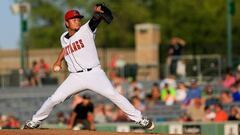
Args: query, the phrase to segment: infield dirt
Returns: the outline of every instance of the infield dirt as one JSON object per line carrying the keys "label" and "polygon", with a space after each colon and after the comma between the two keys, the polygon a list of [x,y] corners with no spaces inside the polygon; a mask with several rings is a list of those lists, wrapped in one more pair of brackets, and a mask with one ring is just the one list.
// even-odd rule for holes
{"label": "infield dirt", "polygon": [[0,130],[0,135],[168,135],[166,134],[157,134],[147,133],[143,133],[123,132],[111,132],[93,131],[86,131],[80,130],[82,131],[65,130],[48,129],[40,130],[39,129],[29,130],[16,129],[14,130]]}

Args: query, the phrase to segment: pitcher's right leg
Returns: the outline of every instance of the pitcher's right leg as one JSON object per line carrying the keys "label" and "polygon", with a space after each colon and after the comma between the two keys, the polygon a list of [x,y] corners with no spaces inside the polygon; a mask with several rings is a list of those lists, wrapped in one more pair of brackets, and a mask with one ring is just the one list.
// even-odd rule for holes
{"label": "pitcher's right leg", "polygon": [[48,117],[54,107],[58,104],[62,102],[67,98],[73,94],[77,93],[78,92],[83,89],[81,85],[81,81],[73,74],[70,74],[66,80],[60,85],[54,93],[54,94],[49,97],[43,104],[39,110],[34,114],[31,121],[29,121],[25,124],[26,128],[36,128],[40,125],[41,121],[42,121]]}

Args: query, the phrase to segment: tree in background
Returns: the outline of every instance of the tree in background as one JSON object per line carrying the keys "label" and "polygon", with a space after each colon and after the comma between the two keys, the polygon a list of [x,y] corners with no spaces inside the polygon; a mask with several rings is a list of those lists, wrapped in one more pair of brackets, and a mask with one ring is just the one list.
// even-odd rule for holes
{"label": "tree in background", "polygon": [[[116,1],[110,0],[103,0],[100,2],[104,2],[113,10],[114,19],[110,26],[106,26],[106,23],[101,23],[102,26],[98,28],[98,36],[96,37],[97,47],[113,47],[118,48],[120,47],[129,48],[134,48],[134,25],[138,23],[146,23],[146,22],[158,24],[160,25],[162,44],[160,47],[165,47],[165,46],[173,36],[181,37],[187,41],[188,45],[185,50],[185,53],[194,54],[204,54],[219,53],[225,55],[226,51],[226,0],[216,0],[212,1],[206,0],[147,0],[120,0]],[[44,0],[26,0],[32,2],[31,27],[29,31],[28,30],[27,42],[30,47],[33,48],[59,47],[59,42],[58,38],[64,29],[64,25],[61,20],[62,20],[64,13],[67,9],[72,8],[79,9],[81,13],[85,16],[84,21],[87,21],[91,15],[93,5],[100,1],[94,0],[83,1],[69,0],[48,1]],[[233,17],[233,54],[240,54],[240,24],[239,26],[240,17],[238,9],[240,9],[240,1],[235,0],[236,9],[235,14]],[[161,54],[167,51],[161,50]]]}
{"label": "tree in background", "polygon": [[[150,20],[150,13],[149,9],[147,9],[145,5],[142,4],[140,0],[121,0],[117,1],[107,0],[102,0],[101,2],[105,3],[109,7],[113,10],[114,19],[110,26],[106,27],[107,23],[102,23],[103,27],[99,27],[98,32],[103,34],[99,34],[97,38],[96,37],[98,47],[114,47],[121,48],[125,47],[129,48],[129,47],[133,48],[134,46],[134,25],[138,23],[144,23],[149,20]],[[86,8],[84,9],[88,11],[88,13],[92,13],[91,9],[95,3],[100,2],[96,0],[91,0],[87,2],[81,2],[73,0],[68,0],[67,2],[69,6],[69,7]]]}
{"label": "tree in background", "polygon": [[30,17],[30,22],[29,29],[26,36],[26,46],[29,48],[48,48],[59,47],[60,42],[59,39],[60,35],[64,30],[63,24],[61,23],[63,18],[63,14],[61,9],[59,8],[54,4],[47,1],[41,0],[27,0],[31,5],[32,7]]}

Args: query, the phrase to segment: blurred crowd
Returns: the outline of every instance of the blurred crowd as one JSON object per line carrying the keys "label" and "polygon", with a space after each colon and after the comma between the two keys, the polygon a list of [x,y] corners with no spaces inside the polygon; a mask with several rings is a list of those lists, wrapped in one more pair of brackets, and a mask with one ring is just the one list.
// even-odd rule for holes
{"label": "blurred crowd", "polygon": [[15,117],[11,115],[7,116],[9,115],[0,115],[0,129],[16,129],[20,128],[21,124],[21,122]]}
{"label": "blurred crowd", "polygon": [[[171,121],[180,121],[184,122],[195,121],[209,121],[220,122],[236,120],[240,120],[240,66],[238,66],[237,70],[234,72],[227,70],[223,78],[218,82],[214,84],[209,83],[205,84],[201,84],[195,79],[191,79],[187,81],[180,81],[175,78],[175,76],[171,75],[164,79],[153,83],[150,89],[145,89],[142,83],[134,79],[130,81],[121,77],[115,76],[111,79],[116,91],[127,97],[134,107],[145,113],[159,106],[166,106],[170,107],[176,105],[180,106],[182,113],[175,119],[171,119]],[[71,107],[72,111],[71,113],[61,112],[57,113],[55,124],[67,125],[68,128],[73,129],[77,125],[82,127],[87,125],[87,129],[94,130],[95,128],[94,123],[123,122],[128,122],[130,121],[120,109],[110,102],[105,103],[97,101],[95,97],[90,97],[82,96],[78,94],[72,98]],[[20,124],[19,120],[13,116],[2,115],[0,121],[0,127],[5,128],[19,128]],[[155,110],[155,112],[161,112],[161,110]],[[224,108],[224,106],[228,106],[228,108]],[[77,116],[73,118],[73,114]],[[158,117],[156,113],[156,117]]]}
{"label": "blurred crowd", "polygon": [[[240,65],[235,72],[230,72],[230,70],[227,70],[224,76],[220,81],[215,84],[211,84],[211,82],[205,84],[201,84],[195,79],[191,79],[188,81],[180,81],[175,78],[175,76],[171,75],[164,79],[153,83],[150,89],[144,89],[143,85],[140,81],[134,80],[130,81],[120,77],[115,76],[111,79],[116,91],[127,97],[132,104],[138,109],[144,113],[150,111],[157,106],[170,106],[179,105],[183,113],[179,114],[179,117],[170,121],[178,121],[186,122],[193,121],[201,121],[210,122],[208,121],[220,122],[236,120],[240,120]],[[89,100],[94,104],[93,117],[95,123],[120,122],[126,122],[130,121],[123,112],[114,105],[109,103],[92,102],[95,98]],[[83,99],[79,94],[73,97],[71,108],[72,107],[73,111],[75,107],[83,101]],[[66,116],[64,119],[65,124],[69,124]],[[63,118],[59,118],[59,121],[63,122]],[[127,88],[123,85],[127,83]],[[156,111],[161,112],[161,109]],[[230,108],[223,108],[227,106]]]}
{"label": "blurred crowd", "polygon": [[53,83],[57,84],[57,79],[52,77],[51,74],[51,68],[48,63],[47,64],[43,58],[42,58],[38,61],[36,60],[32,61],[32,64],[30,68],[20,72],[20,75],[24,76],[20,83],[20,87],[39,86],[41,86],[45,84],[49,84]]}
{"label": "blurred crowd", "polygon": [[[112,83],[116,91],[129,99],[133,106],[144,113],[151,111],[158,106],[165,106],[170,107],[176,105],[180,107],[182,113],[175,119],[171,119],[171,121],[179,121],[183,122],[196,121],[201,121],[210,122],[208,121],[220,122],[236,120],[240,120],[240,65],[234,70],[227,69],[221,80],[217,82],[200,83],[197,79],[191,79],[184,81],[175,77],[174,75],[170,75],[163,79],[152,83],[150,87],[146,89],[143,83],[135,79],[129,80],[115,74],[111,76]],[[105,103],[96,101],[96,97],[82,96],[78,94],[72,98],[71,106],[71,113],[59,112],[56,115],[56,119],[55,124],[67,125],[67,128],[72,129],[76,128],[76,126],[85,127],[86,129],[95,130],[95,123],[122,122],[128,122],[130,121],[120,109],[110,102]],[[31,77],[29,77],[29,82],[32,85],[38,85],[39,81],[39,78],[48,76],[49,72],[49,66],[41,59],[38,65],[37,62],[33,62],[33,67],[31,70]],[[0,128],[18,128],[22,125],[19,120],[13,116],[1,115],[0,120]],[[163,110],[153,110],[156,112],[160,112]],[[159,117],[156,113],[154,117]]]}

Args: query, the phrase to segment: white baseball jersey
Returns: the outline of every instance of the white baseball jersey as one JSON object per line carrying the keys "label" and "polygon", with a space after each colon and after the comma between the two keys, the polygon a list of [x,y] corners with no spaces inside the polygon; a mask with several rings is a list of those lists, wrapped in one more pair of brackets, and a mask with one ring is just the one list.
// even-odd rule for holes
{"label": "white baseball jersey", "polygon": [[68,70],[71,72],[75,72],[89,68],[91,68],[95,67],[100,64],[94,40],[96,29],[93,33],[91,30],[89,26],[89,21],[82,26],[80,28],[75,34],[68,39],[64,36],[69,32],[64,32],[61,37],[61,44],[65,51],[65,57],[64,57],[66,61],[68,66]]}

